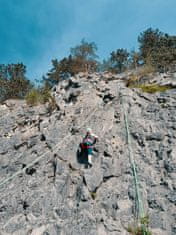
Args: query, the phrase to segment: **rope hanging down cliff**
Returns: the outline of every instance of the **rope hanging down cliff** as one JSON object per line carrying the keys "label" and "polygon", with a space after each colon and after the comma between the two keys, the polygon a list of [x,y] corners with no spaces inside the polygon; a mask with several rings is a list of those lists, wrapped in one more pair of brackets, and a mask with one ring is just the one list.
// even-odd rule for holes
{"label": "rope hanging down cliff", "polygon": [[129,128],[128,116],[126,110],[124,106],[123,100],[123,96],[124,95],[120,94],[120,100],[122,105],[124,116],[125,124],[127,139],[128,150],[129,154],[129,158],[133,174],[134,183],[135,187],[135,191],[137,203],[137,211],[140,218],[143,218],[144,216],[144,208],[140,192],[139,185],[138,177],[136,168],[136,164],[134,158],[132,149],[131,144],[131,138]]}

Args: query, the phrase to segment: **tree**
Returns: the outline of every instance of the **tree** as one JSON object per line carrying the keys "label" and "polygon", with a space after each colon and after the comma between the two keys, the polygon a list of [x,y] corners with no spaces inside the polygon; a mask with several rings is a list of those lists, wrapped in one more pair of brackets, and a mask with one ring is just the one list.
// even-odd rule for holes
{"label": "tree", "polygon": [[27,79],[25,75],[26,71],[26,66],[21,63],[17,63],[19,64],[7,64],[9,65],[0,64],[0,101],[11,98],[23,98],[32,86],[31,82]]}
{"label": "tree", "polygon": [[80,58],[83,60],[87,61],[96,59],[98,56],[96,55],[97,47],[95,43],[93,42],[90,43],[86,42],[83,38],[81,41],[81,44],[76,46],[75,47],[70,49],[71,54],[73,57]]}
{"label": "tree", "polygon": [[64,58],[60,61],[56,60],[58,59],[53,59],[52,62],[52,66],[53,66],[51,70],[47,73],[47,77],[44,77],[43,80],[48,83],[51,87],[59,82],[60,80],[65,78],[66,77],[66,73],[70,71],[68,71],[68,66],[69,58]]}
{"label": "tree", "polygon": [[96,70],[97,64],[96,59],[98,56],[96,55],[97,47],[95,43],[93,42],[90,43],[85,41],[86,40],[82,39],[81,44],[76,46],[75,47],[70,49],[71,55],[75,61],[75,62],[79,64],[80,68],[81,71],[88,72],[92,72]]}
{"label": "tree", "polygon": [[46,77],[43,78],[43,81],[49,85],[51,87],[56,84],[60,81],[68,77],[69,76],[73,76],[78,73],[81,72],[93,72],[97,70],[98,64],[95,58],[97,58],[96,52],[97,48],[94,42],[89,43],[84,40],[82,40],[80,45],[75,46],[75,47],[70,49],[71,54],[69,56],[64,58],[59,61],[56,59],[52,60],[52,69],[48,72]]}
{"label": "tree", "polygon": [[164,70],[164,71],[168,70],[170,66],[174,63],[176,63],[176,36],[170,36],[161,32],[157,29],[154,29],[150,28],[139,35],[138,40],[139,41],[140,47],[139,46],[141,56],[144,63],[145,64],[149,63],[153,66],[158,70]]}
{"label": "tree", "polygon": [[158,30],[160,29],[155,29],[149,28],[148,29],[140,34],[138,38],[138,41],[140,45],[139,47],[142,58],[144,62],[145,63],[152,54],[152,52],[156,50],[158,43],[163,35],[163,33]]}
{"label": "tree", "polygon": [[73,58],[70,54],[69,56],[64,58],[59,61],[56,59],[52,60],[52,66],[53,66],[51,70],[47,73],[47,77],[43,77],[43,81],[49,85],[51,87],[56,84],[62,80],[68,78],[66,77],[72,76],[77,73],[83,71],[82,68],[82,63],[79,58]]}
{"label": "tree", "polygon": [[173,65],[171,64],[176,64],[176,37],[174,36],[170,36],[166,34],[164,36],[160,38],[160,41],[159,41],[155,51],[154,50],[152,54],[153,60],[158,69],[165,71],[169,70],[169,68]]}
{"label": "tree", "polygon": [[113,72],[113,64],[111,60],[109,59],[111,58],[106,58],[108,59],[104,59],[101,64],[100,62],[98,65],[98,71],[104,72],[103,71]]}
{"label": "tree", "polygon": [[132,52],[131,50],[129,62],[130,62],[130,67],[134,69],[136,69],[141,63],[141,58],[140,53],[133,50]]}
{"label": "tree", "polygon": [[128,63],[129,54],[126,49],[117,49],[117,50],[112,52],[111,55],[110,60],[112,63],[112,68],[113,72],[118,72],[116,73],[120,72],[120,73],[124,71],[127,67]]}

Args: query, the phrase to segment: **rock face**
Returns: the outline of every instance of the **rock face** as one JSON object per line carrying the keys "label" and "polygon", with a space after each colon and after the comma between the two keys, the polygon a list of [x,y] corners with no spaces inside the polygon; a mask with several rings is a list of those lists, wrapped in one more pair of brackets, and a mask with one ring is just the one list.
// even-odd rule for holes
{"label": "rock face", "polygon": [[[131,135],[133,154],[136,162],[144,207],[150,219],[150,226],[153,234],[176,235],[176,103],[176,90],[173,89],[163,93],[147,94],[135,89],[126,88],[123,80],[115,76],[104,74],[92,74],[87,77],[85,74],[80,74],[61,83],[52,90],[59,108],[51,113],[45,105],[34,107],[26,106],[25,101],[11,100],[0,106],[0,235],[12,234],[17,235],[121,235],[128,234],[125,228],[133,219],[135,199],[132,171],[130,166],[124,119],[124,112],[121,100],[123,98],[124,107],[128,115],[129,127]],[[87,127],[91,127],[99,139],[94,149],[93,168],[86,169],[86,158],[77,154],[78,147]]]}

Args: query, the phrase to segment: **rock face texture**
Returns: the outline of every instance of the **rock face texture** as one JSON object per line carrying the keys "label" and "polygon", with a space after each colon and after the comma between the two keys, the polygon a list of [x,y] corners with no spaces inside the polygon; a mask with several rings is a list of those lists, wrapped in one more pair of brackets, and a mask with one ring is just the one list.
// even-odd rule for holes
{"label": "rock face texture", "polygon": [[[153,235],[176,235],[176,88],[163,93],[147,94],[139,90],[126,88],[123,79],[104,73],[90,75],[80,74],[65,81],[56,86],[52,91],[58,106],[51,114],[47,105],[32,107],[27,106],[25,101],[15,100],[9,100],[0,106],[0,235],[124,235],[128,234],[125,228],[133,219],[135,200],[133,177],[129,157],[125,128],[123,103],[128,116],[129,128],[131,135],[132,148],[137,168],[144,209],[150,220],[150,227]],[[87,127],[91,127],[95,134],[100,137],[94,149],[93,168],[86,168],[86,157],[78,155],[78,147],[85,133]]]}

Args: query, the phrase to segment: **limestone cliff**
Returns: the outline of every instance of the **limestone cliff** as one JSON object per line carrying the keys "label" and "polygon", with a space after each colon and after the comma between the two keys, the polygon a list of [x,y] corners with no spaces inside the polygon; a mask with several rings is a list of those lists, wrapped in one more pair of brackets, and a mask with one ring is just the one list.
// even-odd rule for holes
{"label": "limestone cliff", "polygon": [[[131,137],[133,154],[135,158],[145,212],[149,215],[151,232],[157,235],[176,235],[176,102],[176,89],[170,89],[165,92],[152,94],[145,93],[137,89],[130,89],[125,86],[124,78],[106,73],[99,74],[97,73],[88,75],[80,74],[65,81],[54,87],[52,92],[58,107],[51,113],[47,105],[41,105],[34,107],[27,106],[24,100],[9,100],[0,106],[0,234],[29,235],[123,235],[128,234],[125,228],[133,219],[135,199],[133,179],[128,150],[124,118],[124,110],[127,112]],[[91,127],[95,134],[100,137],[94,149],[93,168],[86,169],[86,159],[82,159],[77,153],[78,147],[87,127]],[[123,96],[124,109],[120,100]]]}

